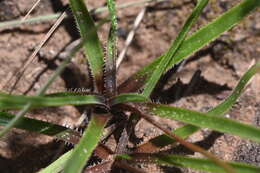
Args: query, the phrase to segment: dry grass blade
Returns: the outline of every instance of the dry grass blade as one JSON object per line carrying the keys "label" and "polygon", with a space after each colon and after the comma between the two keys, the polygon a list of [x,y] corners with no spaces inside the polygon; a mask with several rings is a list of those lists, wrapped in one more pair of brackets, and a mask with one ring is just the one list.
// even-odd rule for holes
{"label": "dry grass blade", "polygon": [[120,53],[118,58],[117,59],[116,66],[117,70],[120,66],[120,65],[125,57],[129,47],[133,40],[135,34],[144,16],[146,12],[146,8],[143,8],[139,13],[136,18],[134,22],[133,28],[132,29],[129,33],[126,40],[125,45],[125,46],[121,52]]}
{"label": "dry grass blade", "polygon": [[55,23],[44,37],[43,39],[30,56],[25,62],[22,66],[22,68],[16,72],[6,80],[1,89],[1,90],[8,86],[9,84],[15,76],[17,78],[15,83],[10,92],[11,93],[21,78],[22,76],[25,72],[28,66],[32,63],[35,58],[35,57],[40,50],[46,42],[54,32],[66,16],[66,12],[63,12],[56,22]]}
{"label": "dry grass blade", "polygon": [[37,6],[40,2],[42,0],[37,0],[31,8],[27,13],[22,19],[21,22],[23,22],[28,18],[31,13]]}

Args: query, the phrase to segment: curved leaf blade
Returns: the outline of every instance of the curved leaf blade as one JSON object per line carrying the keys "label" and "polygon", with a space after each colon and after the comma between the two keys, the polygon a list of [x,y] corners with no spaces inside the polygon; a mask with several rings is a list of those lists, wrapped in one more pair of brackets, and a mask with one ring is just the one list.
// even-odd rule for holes
{"label": "curved leaf blade", "polygon": [[189,17],[186,21],[183,27],[180,32],[177,36],[175,40],[172,44],[169,50],[161,59],[159,64],[156,67],[151,75],[151,77],[145,83],[144,89],[142,93],[144,96],[149,97],[154,88],[162,75],[166,70],[166,68],[169,66],[169,62],[173,61],[175,58],[176,53],[179,48],[182,44],[192,26],[198,18],[205,6],[207,5],[208,1],[209,0],[202,0],[198,1],[196,6]]}
{"label": "curved leaf blade", "polygon": [[244,89],[246,85],[255,74],[260,73],[260,62],[257,63],[251,67],[250,68],[241,78],[239,82],[234,90],[231,95],[220,104],[212,109],[207,113],[210,115],[222,115],[226,113],[236,101],[241,94],[242,94],[243,90]]}

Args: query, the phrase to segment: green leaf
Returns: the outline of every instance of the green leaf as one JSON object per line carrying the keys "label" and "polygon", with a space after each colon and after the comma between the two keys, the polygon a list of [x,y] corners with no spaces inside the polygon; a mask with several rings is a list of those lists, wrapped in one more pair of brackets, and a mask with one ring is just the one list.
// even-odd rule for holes
{"label": "green leaf", "polygon": [[[195,169],[200,171],[204,171],[216,173],[226,173],[226,170],[209,159],[199,158],[193,158],[184,156],[168,154],[152,154],[140,153],[136,154],[121,154],[116,156],[117,159],[123,159],[135,162],[148,163],[154,163],[159,165],[176,166]],[[227,164],[233,167],[236,172],[237,173],[258,173],[260,169],[259,167],[254,166],[243,163],[235,162],[224,162]]]}
{"label": "green leaf", "polygon": [[71,150],[67,152],[60,157],[55,161],[52,163],[47,167],[40,171],[39,173],[58,173],[62,171],[65,166],[66,162],[68,161],[72,154],[73,150]]}
{"label": "green leaf", "polygon": [[[15,124],[14,128],[17,128],[29,131],[38,133],[43,134],[57,138],[57,139],[65,141],[70,143],[75,144],[79,141],[81,135],[77,132],[71,129],[58,125],[30,118],[22,117],[19,122],[20,123]],[[7,126],[15,116],[15,115],[8,113],[4,112],[0,112],[0,126]]]}
{"label": "green leaf", "polygon": [[43,95],[46,97],[58,97],[73,96],[77,96],[82,95],[82,93],[76,92],[58,92],[56,93],[52,93]]}
{"label": "green leaf", "polygon": [[[202,171],[204,171],[216,173],[226,173],[226,171],[221,167],[216,164],[210,160],[208,159],[196,158],[192,158],[183,156],[175,155],[161,155],[157,154],[159,155],[155,155],[149,156],[156,161],[155,162],[155,163],[164,165],[186,167]],[[260,168],[255,166],[252,166],[247,164],[235,162],[225,162],[234,168],[237,173],[256,173],[260,172]]]}
{"label": "green leaf", "polygon": [[169,65],[169,62],[173,61],[175,58],[176,53],[180,46],[181,46],[189,31],[192,26],[198,18],[205,6],[207,5],[208,1],[209,0],[201,0],[199,1],[198,1],[196,6],[191,14],[185,23],[183,27],[168,51],[161,59],[161,60],[154,70],[150,77],[145,84],[143,93],[142,94],[147,97],[149,97],[154,88],[162,75],[166,70]]}
{"label": "green leaf", "polygon": [[[251,12],[255,9],[260,5],[259,0],[244,0],[239,4],[229,10],[207,25],[200,29],[185,40],[174,56],[174,57],[168,65],[167,69],[171,68],[173,65],[177,63],[191,55],[218,37],[223,33],[231,28],[239,22]],[[150,64],[146,66],[134,75],[130,77],[127,81],[120,85],[118,91],[119,93],[126,92],[133,92],[135,91],[144,85],[148,78],[150,78],[152,73],[163,57],[163,56],[157,58]]]}
{"label": "green leaf", "polygon": [[211,115],[222,115],[226,113],[236,101],[241,94],[242,94],[243,90],[244,89],[246,85],[250,80],[256,73],[260,73],[260,62],[258,62],[249,69],[242,77],[234,90],[231,95],[220,104],[214,108],[209,111],[208,114]]}
{"label": "green leaf", "polygon": [[53,97],[33,96],[12,95],[1,93],[0,94],[0,109],[17,109],[22,108],[29,103],[31,104],[29,108],[34,108],[52,106],[73,105],[82,105],[93,104],[104,105],[104,98],[100,96],[93,95],[79,96],[67,96]]}
{"label": "green leaf", "polygon": [[80,30],[81,37],[87,39],[84,43],[84,47],[85,53],[88,59],[87,59],[91,69],[96,86],[97,90],[100,92],[104,91],[103,90],[103,73],[104,61],[103,57],[104,57],[102,48],[97,34],[97,30],[94,23],[93,19],[91,17],[83,0],[70,0],[70,5],[77,22],[77,24]]}
{"label": "green leaf", "polygon": [[[253,65],[242,77],[236,87],[227,99],[226,99],[220,104],[211,110],[206,114],[214,116],[219,116],[223,115],[228,111],[231,109],[232,105],[234,105],[237,100],[242,93],[243,89],[245,88],[247,84],[252,78],[255,74],[260,72],[260,63],[256,63],[258,64]],[[175,140],[171,138],[166,135],[161,135],[152,139],[147,143],[142,145],[137,148],[137,150],[148,150],[149,147],[147,148],[148,145],[153,147],[154,148],[160,148],[176,142]],[[186,138],[194,133],[200,129],[201,128],[191,125],[186,125],[184,126],[174,130],[173,133],[183,138]]]}
{"label": "green leaf", "polygon": [[[39,132],[37,133],[45,134],[51,136],[55,135],[68,129],[65,127],[38,120],[34,119],[28,118],[23,117],[19,123],[14,126],[16,128],[17,128],[34,132]],[[5,112],[0,112],[0,126],[6,126],[15,116],[15,115]]]}
{"label": "green leaf", "polygon": [[111,106],[118,104],[130,102],[145,102],[150,100],[146,97],[140,94],[131,93],[127,93],[125,94],[121,94],[117,96],[116,96],[110,100],[110,105],[113,105]]}
{"label": "green leaf", "polygon": [[106,115],[93,114],[91,120],[80,141],[73,151],[73,152],[64,169],[64,173],[81,173],[82,170],[86,164],[87,161],[98,144],[99,141],[102,135],[104,127],[105,127],[107,120],[108,122],[109,117],[110,116]]}
{"label": "green leaf", "polygon": [[111,22],[110,32],[109,33],[107,47],[107,54],[106,65],[105,76],[106,76],[105,80],[106,92],[108,95],[109,96],[114,96],[116,91],[116,66],[117,46],[117,21],[115,4],[114,0],[107,0],[108,8],[110,16]]}
{"label": "green leaf", "polygon": [[161,117],[180,121],[197,126],[204,128],[208,128],[221,132],[228,133],[239,136],[243,138],[252,140],[258,142],[260,142],[260,128],[258,128],[229,119],[228,118],[213,116],[207,114],[176,107],[167,106],[165,105],[147,104],[145,109],[147,113],[151,113],[157,115]]}

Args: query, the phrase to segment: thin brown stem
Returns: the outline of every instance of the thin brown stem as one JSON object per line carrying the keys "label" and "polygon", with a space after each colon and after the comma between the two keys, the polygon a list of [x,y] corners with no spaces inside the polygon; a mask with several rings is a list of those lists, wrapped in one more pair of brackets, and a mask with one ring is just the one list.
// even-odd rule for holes
{"label": "thin brown stem", "polygon": [[125,57],[129,47],[133,40],[136,32],[139,27],[140,24],[142,20],[143,19],[146,12],[146,7],[144,7],[138,14],[134,22],[133,28],[132,29],[129,33],[125,42],[125,46],[120,53],[118,59],[117,57],[116,65],[117,70],[120,66],[120,65]]}

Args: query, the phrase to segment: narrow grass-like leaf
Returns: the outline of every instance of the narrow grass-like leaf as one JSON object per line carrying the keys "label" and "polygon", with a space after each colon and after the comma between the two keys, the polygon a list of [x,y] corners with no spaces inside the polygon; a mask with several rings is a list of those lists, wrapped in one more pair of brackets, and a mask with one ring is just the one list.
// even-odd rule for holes
{"label": "narrow grass-like leaf", "polygon": [[[234,105],[237,100],[242,93],[243,89],[245,88],[247,84],[250,80],[255,74],[260,72],[260,63],[256,63],[258,64],[253,65],[242,77],[236,87],[227,99],[225,99],[222,103],[210,110],[207,114],[209,115],[216,116],[220,116],[224,114],[231,109],[232,105]],[[138,147],[137,150],[140,152],[149,152],[150,150],[151,149],[156,150],[154,149],[159,149],[175,142],[175,140],[171,138],[166,135],[161,135],[152,139],[148,142]],[[183,138],[186,138],[194,133],[200,129],[201,128],[191,125],[186,125],[175,130],[172,132],[179,136]]]}
{"label": "narrow grass-like leaf", "polygon": [[[231,28],[239,22],[251,12],[255,9],[260,5],[260,0],[245,0],[236,6],[232,8],[207,25],[200,29],[185,40],[174,56],[174,57],[168,65],[167,69],[171,68],[173,65],[177,63],[191,55],[218,37],[223,33]],[[119,86],[118,91],[119,93],[126,92],[134,92],[144,85],[148,78],[150,78],[154,70],[158,65],[164,56],[162,56],[157,58],[150,64],[146,66],[134,75],[129,78],[129,79]]]}
{"label": "narrow grass-like leaf", "polygon": [[186,109],[164,105],[148,104],[144,107],[148,114],[149,113],[160,116],[161,117],[180,121],[197,126],[201,127],[202,128],[208,128],[221,132],[228,133],[239,136],[243,138],[252,140],[260,143],[260,128],[259,128],[238,122],[237,121],[222,117],[212,116],[205,113],[202,113]]}
{"label": "narrow grass-like leaf", "polygon": [[55,161],[52,163],[47,167],[40,171],[39,173],[58,173],[62,171],[65,166],[66,162],[68,161],[72,154],[73,150],[71,150],[67,152],[60,157]]}
{"label": "narrow grass-like leaf", "polygon": [[142,94],[147,97],[149,97],[154,88],[162,75],[166,70],[166,69],[169,65],[168,66],[169,62],[173,60],[177,51],[183,42],[192,26],[194,23],[198,18],[205,6],[207,5],[208,1],[209,0],[202,0],[198,1],[196,6],[187,20],[184,25],[180,32],[177,36],[175,40],[172,44],[170,48],[167,52],[163,57],[160,62],[156,67],[153,72],[151,76],[146,82],[144,88],[144,90]]}
{"label": "narrow grass-like leaf", "polygon": [[44,107],[51,106],[73,105],[82,105],[93,104],[104,105],[104,98],[100,96],[93,95],[79,96],[73,96],[53,97],[33,96],[12,95],[0,93],[0,109],[16,109],[24,107],[25,105],[29,103],[31,104],[30,108]]}
{"label": "narrow grass-like leaf", "polygon": [[249,81],[256,73],[260,73],[260,62],[258,62],[250,68],[242,77],[234,90],[231,95],[220,104],[212,109],[207,113],[210,115],[222,115],[227,112],[236,101],[241,94],[242,94],[243,90],[244,89],[246,85]]}
{"label": "narrow grass-like leaf", "polygon": [[[226,173],[226,171],[221,167],[210,160],[209,159],[199,158],[194,158],[177,155],[151,154],[139,153],[141,154],[125,155],[121,155],[117,156],[117,158],[131,160],[135,162],[142,162],[155,163],[159,165],[176,166],[190,168],[197,170],[202,171],[217,173]],[[224,162],[226,163],[233,167],[236,172],[237,173],[256,173],[260,172],[260,168],[255,166],[249,165],[244,163],[234,162]]]}
{"label": "narrow grass-like leaf", "polygon": [[117,46],[117,21],[115,4],[114,0],[107,0],[107,4],[110,16],[111,21],[111,25],[108,38],[107,49],[106,65],[105,76],[105,80],[106,94],[109,96],[114,96],[116,91],[116,66]]}
{"label": "narrow grass-like leaf", "polygon": [[[167,165],[174,165],[183,167],[187,167],[198,170],[203,171],[211,172],[216,173],[226,173],[226,171],[221,167],[216,164],[210,160],[209,159],[193,158],[183,156],[173,155],[157,155],[155,158],[157,163]],[[235,162],[225,162],[231,165],[235,170],[238,173],[256,173],[260,172],[260,168],[255,166],[252,166],[247,164]]]}
{"label": "narrow grass-like leaf", "polygon": [[[14,128],[22,129],[25,130],[38,133],[43,134],[54,137],[57,139],[65,141],[69,143],[76,144],[77,144],[81,136],[82,135],[78,132],[59,125],[54,124],[38,120],[24,117],[23,116],[19,122],[20,123],[15,124]],[[15,115],[5,112],[0,112],[0,126],[7,126],[15,116]]]}
{"label": "narrow grass-like leaf", "polygon": [[[38,120],[29,118],[23,117],[19,123],[14,126],[16,128],[17,128],[30,131],[48,135],[51,136],[55,135],[64,131],[68,129],[65,127]],[[15,116],[15,115],[5,112],[0,112],[0,126],[6,126]]]}
{"label": "narrow grass-like leaf", "polygon": [[82,92],[59,92],[55,93],[46,94],[43,96],[50,97],[59,97],[72,96],[76,96],[83,95],[86,93]]}
{"label": "narrow grass-like leaf", "polygon": [[140,94],[131,93],[127,93],[125,94],[121,94],[117,96],[116,96],[110,100],[110,105],[113,105],[111,106],[118,104],[130,102],[145,102],[150,100],[146,97]]}
{"label": "narrow grass-like leaf", "polygon": [[85,53],[87,57],[87,60],[90,66],[96,86],[96,87],[99,92],[103,92],[103,73],[104,61],[103,57],[104,57],[102,48],[97,34],[97,30],[95,26],[94,22],[88,11],[86,6],[83,0],[70,0],[70,5],[77,22],[77,24],[80,30],[81,37],[87,39],[84,43],[84,47]]}
{"label": "narrow grass-like leaf", "polygon": [[81,173],[82,170],[86,164],[87,161],[98,144],[99,141],[102,135],[104,127],[105,127],[107,120],[108,122],[109,117],[106,113],[106,115],[93,114],[91,120],[80,141],[73,151],[73,153],[67,163],[64,169],[64,173]]}

